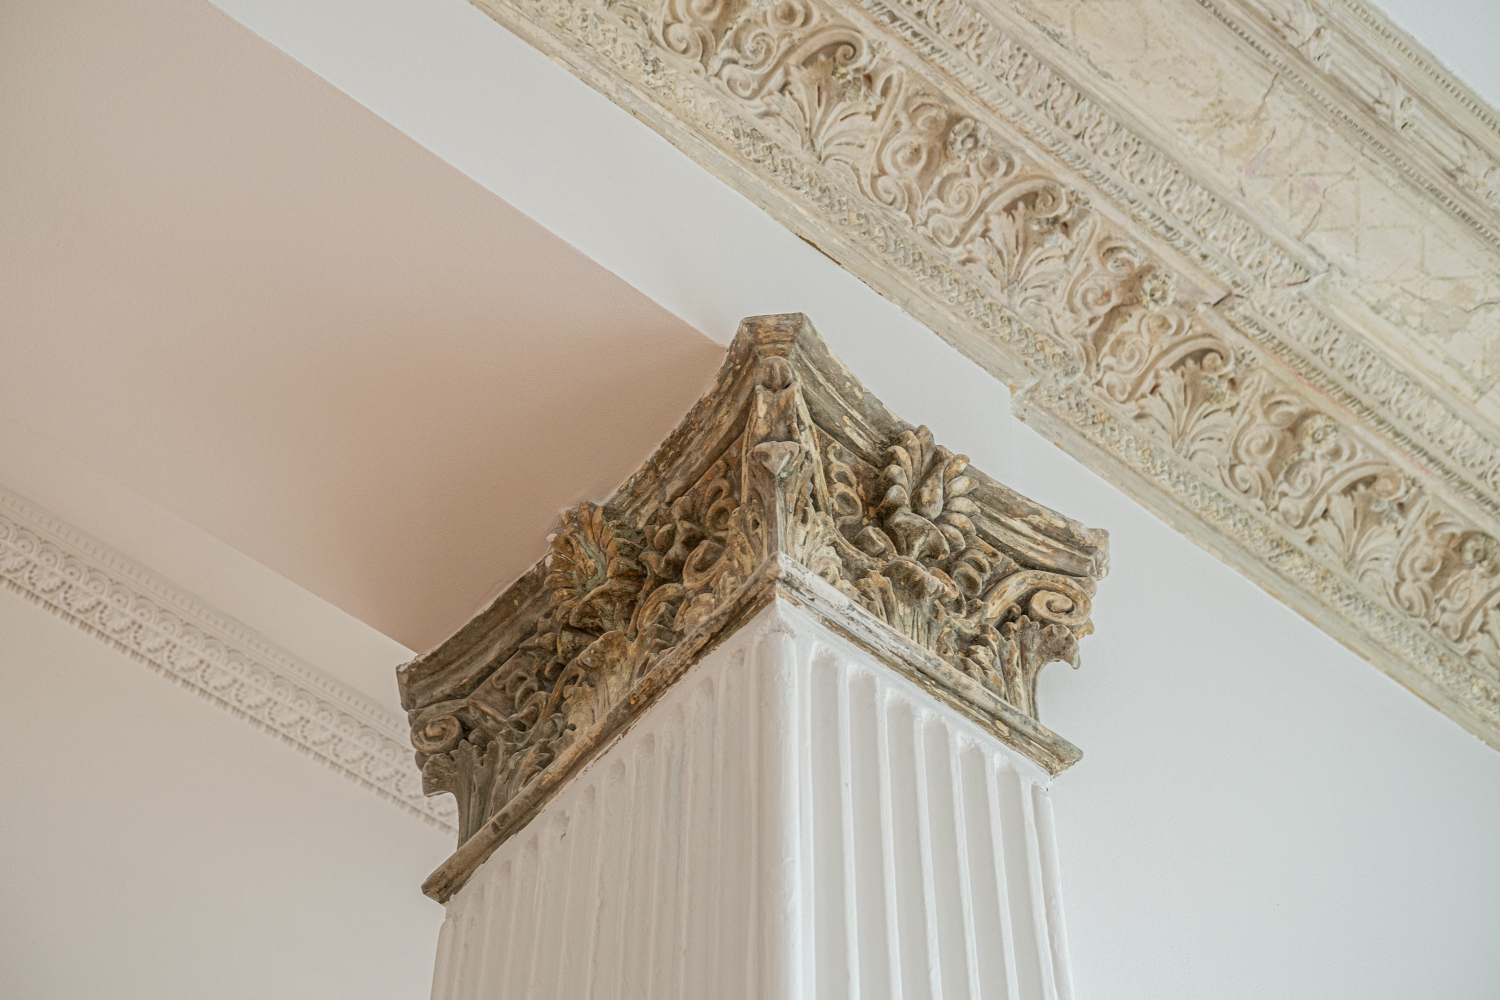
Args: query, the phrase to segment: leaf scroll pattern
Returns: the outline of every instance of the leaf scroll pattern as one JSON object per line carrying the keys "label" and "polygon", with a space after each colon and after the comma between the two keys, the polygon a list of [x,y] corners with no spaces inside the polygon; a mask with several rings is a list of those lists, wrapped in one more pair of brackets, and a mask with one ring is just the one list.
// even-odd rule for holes
{"label": "leaf scroll pattern", "polygon": [[1088,633],[1093,580],[1041,569],[986,539],[967,458],[936,445],[927,427],[903,427],[874,464],[856,456],[810,422],[799,382],[784,357],[762,358],[744,418],[744,429],[688,488],[655,504],[639,532],[623,524],[605,508],[588,503],[565,512],[544,564],[546,604],[528,638],[466,696],[438,701],[412,713],[412,739],[428,793],[452,792],[459,803],[461,841],[469,837],[632,692],[667,650],[713,625],[714,616],[767,560],[787,556],[822,578],[910,642],[947,662],[1027,715],[1036,716],[1036,675],[1050,661],[1078,662],[1077,639]]}

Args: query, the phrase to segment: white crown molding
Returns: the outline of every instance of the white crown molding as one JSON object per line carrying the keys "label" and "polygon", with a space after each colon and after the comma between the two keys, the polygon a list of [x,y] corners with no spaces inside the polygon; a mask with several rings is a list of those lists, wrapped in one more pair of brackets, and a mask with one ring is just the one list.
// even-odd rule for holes
{"label": "white crown molding", "polygon": [[451,800],[425,798],[408,743],[406,721],[107,546],[7,490],[0,488],[0,578],[6,588],[406,812],[445,832],[455,832],[456,811]]}
{"label": "white crown molding", "polygon": [[[1046,22],[1051,8],[965,0],[786,0],[765,4],[671,0],[477,0],[480,8],[621,105],[786,225],[1014,387],[1018,413],[1149,507],[1478,735],[1500,747],[1500,513],[1500,431],[1490,393],[1500,375],[1460,355],[1487,355],[1489,284],[1500,273],[1486,196],[1438,159],[1437,121],[1490,149],[1483,106],[1451,81],[1414,84],[1434,110],[1379,123],[1393,93],[1368,93],[1362,110],[1340,82],[1257,63],[1303,59],[1266,18],[1271,0],[1244,0],[1235,16],[1270,24],[1253,58],[1222,8],[1201,0],[1099,6],[1087,31]],[[1112,39],[1146,23],[1175,64],[1201,69],[1202,87],[1152,91],[1163,64],[1096,65],[1093,60],[1134,58]],[[1427,332],[1462,276],[1474,274],[1476,305],[1433,339]],[[1262,150],[1245,164],[1209,154],[1232,139]],[[1383,59],[1422,60],[1421,53],[1387,30]],[[1356,39],[1367,57],[1382,34],[1369,16]]]}

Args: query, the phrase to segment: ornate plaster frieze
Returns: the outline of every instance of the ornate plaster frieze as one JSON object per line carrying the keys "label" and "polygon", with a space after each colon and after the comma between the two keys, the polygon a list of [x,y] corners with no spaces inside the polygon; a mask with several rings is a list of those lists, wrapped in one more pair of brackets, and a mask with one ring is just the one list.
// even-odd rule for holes
{"label": "ornate plaster frieze", "polygon": [[[1273,0],[1237,0],[1236,17],[1260,16],[1280,48],[1247,48],[1236,24],[1206,0],[1075,6],[994,0],[477,0],[481,8],[575,72],[1015,388],[1016,412],[1193,537],[1477,734],[1500,746],[1500,488],[1499,338],[1485,323],[1500,303],[1500,269],[1474,194],[1410,148],[1417,126],[1359,127],[1351,99],[1286,78],[1273,60],[1304,56],[1266,14]],[[1488,113],[1453,87],[1431,115],[1469,134]]]}
{"label": "ornate plaster frieze", "polygon": [[1054,774],[1077,760],[1080,751],[1037,721],[1036,686],[1040,668],[1057,660],[1078,665],[1078,640],[1091,632],[1091,598],[1106,567],[1106,537],[1019,496],[935,442],[927,429],[895,419],[828,351],[803,315],[746,319],[715,384],[644,467],[604,503],[566,510],[546,557],[455,636],[398,671],[426,791],[454,794],[459,810],[459,852],[428,881],[427,892],[444,899],[499,843],[522,826],[573,773],[711,648],[776,598],[791,600]]}
{"label": "ornate plaster frieze", "polygon": [[0,580],[6,588],[342,776],[438,829],[453,830],[456,812],[451,801],[430,799],[422,793],[420,774],[411,766],[402,720],[161,577],[14,494],[0,488]]}

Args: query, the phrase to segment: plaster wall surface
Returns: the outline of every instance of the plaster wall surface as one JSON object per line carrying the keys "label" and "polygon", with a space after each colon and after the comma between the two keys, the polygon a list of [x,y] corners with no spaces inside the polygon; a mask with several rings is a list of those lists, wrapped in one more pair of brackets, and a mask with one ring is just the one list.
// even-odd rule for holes
{"label": "plaster wall surface", "polygon": [[607,491],[632,470],[700,394],[720,359],[713,342],[202,0],[137,0],[116,4],[54,4],[24,0],[0,5],[0,345],[11,377],[0,394],[0,417],[33,431],[127,487],[409,647],[422,650],[444,638],[535,559],[528,546],[576,496]]}
{"label": "plaster wall surface", "polygon": [[415,888],[448,850],[447,838],[153,673],[131,659],[5,590],[0,592],[0,673],[6,692],[5,722],[0,731],[0,900],[0,996],[38,1000],[265,1000],[403,1000],[426,993],[442,912]]}

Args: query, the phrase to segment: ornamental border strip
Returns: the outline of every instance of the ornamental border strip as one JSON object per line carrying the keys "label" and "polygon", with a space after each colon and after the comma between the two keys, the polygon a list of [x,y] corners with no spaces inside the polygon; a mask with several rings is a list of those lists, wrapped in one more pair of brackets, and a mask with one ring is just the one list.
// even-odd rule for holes
{"label": "ornamental border strip", "polygon": [[[1335,122],[1354,133],[1365,147],[1397,170],[1409,185],[1428,196],[1480,238],[1497,248],[1500,242],[1500,129],[1475,96],[1402,42],[1387,19],[1350,0],[1331,0],[1325,8],[1304,0],[1266,0],[1196,0],[1211,15],[1312,100]],[[1360,85],[1372,76],[1396,87],[1407,107],[1398,120],[1382,114]],[[1431,80],[1408,90],[1401,62],[1421,70]],[[1454,102],[1482,128],[1467,128],[1440,104]],[[1342,50],[1334,56],[1333,43]],[[1363,23],[1350,25],[1351,17]]]}
{"label": "ornamental border strip", "polygon": [[[984,89],[997,92],[988,104],[1030,141],[1110,195],[1127,215],[1235,292],[1212,304],[1254,338],[1303,375],[1293,357],[1314,369],[1309,380],[1403,450],[1415,451],[1419,464],[1439,467],[1443,483],[1459,498],[1477,505],[1490,516],[1500,518],[1500,438],[1481,432],[1471,408],[1450,399],[1369,347],[1299,290],[1328,274],[1328,267],[1311,249],[1300,247],[1302,259],[1257,231],[1242,210],[1214,193],[1066,75],[1033,54],[1007,25],[985,18],[1001,40],[1035,69],[1005,94],[997,91],[1007,80],[979,81]],[[976,93],[975,74],[987,72],[973,54],[928,36],[936,29],[927,24],[922,32],[906,27],[904,37],[921,45],[921,53]],[[1343,366],[1315,351],[1292,352],[1286,348],[1308,339],[1292,325],[1302,320],[1329,332],[1321,340],[1356,345],[1359,364]],[[1233,261],[1224,248],[1254,232],[1284,279],[1279,284]],[[831,0],[865,9],[882,24],[893,26],[903,0]],[[1121,137],[1113,144],[1096,139],[1092,148],[1083,148],[1078,137],[1088,131],[1080,122],[1099,123],[1106,137]],[[1174,211],[1161,197],[1165,190],[1185,191],[1180,199],[1200,206],[1193,212]],[[971,24],[986,16],[964,0],[949,0],[944,9],[964,11]],[[1139,176],[1166,179],[1149,186],[1123,175],[1133,157],[1147,162],[1134,170]],[[1431,182],[1404,162],[1399,166],[1420,191],[1430,191]],[[1235,237],[1216,237],[1211,228],[1192,223],[1212,215]],[[1047,117],[1046,109],[1060,105],[1068,110],[1054,116],[1075,122],[1070,131]],[[1399,420],[1388,417],[1383,408],[1399,399],[1407,403]],[[1379,385],[1396,385],[1380,399]],[[1367,130],[1360,128],[1361,140],[1375,141]],[[1217,14],[1211,0],[1197,1]],[[1102,167],[1089,157],[1110,161]]]}
{"label": "ornamental border strip", "polygon": [[0,579],[9,591],[46,611],[434,828],[450,833],[456,830],[452,800],[425,798],[409,747],[406,721],[124,555],[6,489],[0,487]]}
{"label": "ornamental border strip", "polygon": [[[837,77],[844,60],[859,72],[906,73],[946,108],[944,121],[970,115],[1014,145],[1031,175],[1060,186],[1081,181],[1055,148],[910,50],[907,29],[869,17],[869,8],[893,9],[882,0],[790,0],[792,5],[846,45],[842,55],[808,55],[801,66],[755,65],[754,53],[703,49],[732,43],[712,32],[730,28],[691,19],[719,17],[720,5],[675,13],[680,47],[663,44],[670,0],[476,0],[476,5],[657,131],[706,168],[995,374],[1016,386],[1017,412],[1036,416],[1052,407],[1053,439],[1088,442],[1110,424],[1134,442],[1153,437],[1154,459],[1144,467],[1100,441],[1092,441],[1097,458],[1151,484],[1135,490],[1137,498],[1273,593],[1306,595],[1292,606],[1481,737],[1500,747],[1500,652],[1490,606],[1492,579],[1500,570],[1500,528],[1474,519],[1489,491],[1454,476],[1411,477],[1410,426],[1363,427],[1349,411],[1370,412],[1372,402],[1330,372],[1305,377],[1288,366],[1285,344],[1301,339],[1289,330],[1259,341],[1233,313],[1247,313],[1275,332],[1274,316],[1308,307],[1317,276],[1279,253],[1279,243],[1252,227],[1223,246],[1206,245],[1131,197],[1124,206],[1087,178],[1081,188],[1103,196],[1096,226],[1152,231],[1143,253],[1166,269],[1164,301],[1186,330],[1196,322],[1184,306],[1173,306],[1172,282],[1183,279],[1199,302],[1198,324],[1218,328],[1212,372],[1194,367],[1160,374],[1203,383],[1240,378],[1234,420],[1264,418],[1280,438],[1270,469],[1248,470],[1266,484],[1229,485],[1234,469],[1220,468],[1218,482],[1142,421],[1161,399],[1108,399],[1096,384],[1085,386],[1075,343],[1019,311],[991,279],[934,242],[932,235],[852,181],[851,169],[815,149],[810,118],[788,124],[795,100],[809,100],[809,86],[869,88],[872,78]],[[1344,475],[1370,473],[1340,496],[1342,516],[1368,535],[1371,517],[1388,521],[1383,543],[1402,547],[1367,566],[1329,549],[1321,532],[1334,530],[1328,505],[1288,515],[1288,474],[1303,471],[1339,432]],[[1160,194],[1213,209],[1215,225],[1240,221],[1231,202],[1216,197],[1039,58],[1016,47],[1019,56],[1058,85],[1072,87],[1098,127],[1169,172]],[[1448,404],[1426,393],[1414,410],[1441,430],[1464,423]],[[1486,443],[1421,435],[1460,464]],[[1044,384],[1062,381],[1090,393],[1087,406],[1068,406]],[[1227,253],[1253,236],[1271,250],[1242,261]],[[740,26],[771,16],[769,6],[736,8]],[[1230,286],[1203,290],[1199,267]],[[822,84],[792,78],[800,70],[829,76]],[[802,128],[801,148],[778,139]],[[1193,526],[1212,525],[1211,538]]]}

